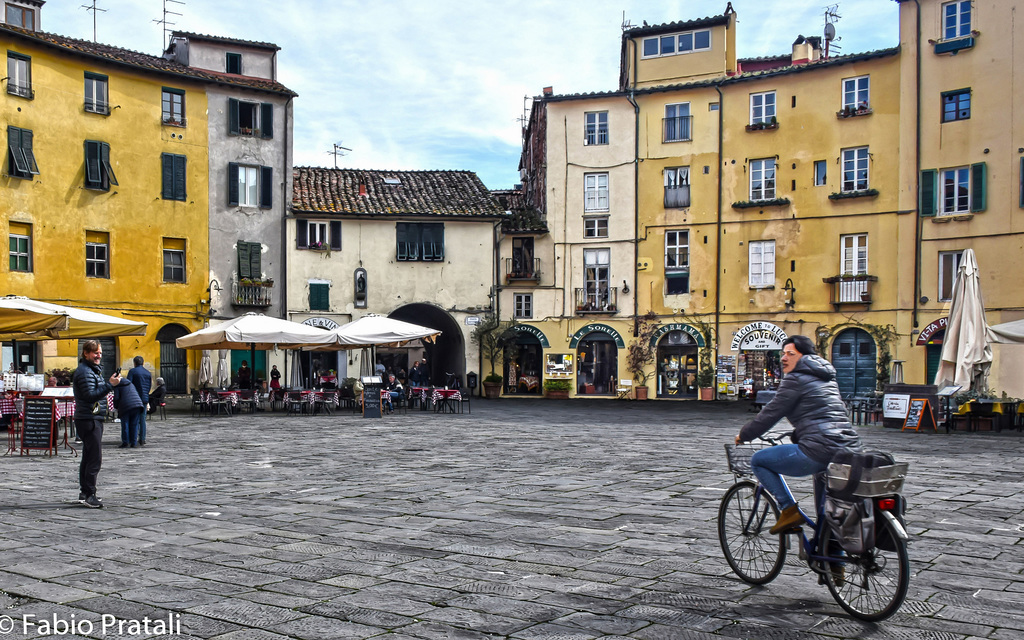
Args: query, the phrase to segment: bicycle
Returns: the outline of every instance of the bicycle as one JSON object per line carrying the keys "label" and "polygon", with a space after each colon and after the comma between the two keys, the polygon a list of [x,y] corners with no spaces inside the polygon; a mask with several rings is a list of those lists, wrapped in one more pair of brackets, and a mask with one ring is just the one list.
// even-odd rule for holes
{"label": "bicycle", "polygon": [[[761,447],[778,445],[789,433],[778,436],[764,435],[756,442],[740,445],[726,444],[726,452],[736,483],[725,492],[720,505],[718,517],[719,540],[728,564],[741,579],[754,585],[764,585],[776,578],[782,570],[789,547],[789,533],[798,533],[798,555],[819,578],[840,606],[856,618],[867,621],[880,621],[892,616],[901,606],[906,598],[910,575],[907,541],[908,535],[896,515],[902,513],[903,499],[899,494],[908,465],[899,463],[902,474],[894,481],[884,483],[884,495],[872,496],[875,518],[875,544],[863,553],[847,553],[841,549],[826,521],[824,508],[829,482],[824,482],[824,492],[814,520],[802,511],[807,523],[798,530],[786,531],[776,536],[769,533],[780,513],[775,500],[757,481],[750,468],[750,456]],[[806,536],[805,529],[811,530],[811,537]]]}

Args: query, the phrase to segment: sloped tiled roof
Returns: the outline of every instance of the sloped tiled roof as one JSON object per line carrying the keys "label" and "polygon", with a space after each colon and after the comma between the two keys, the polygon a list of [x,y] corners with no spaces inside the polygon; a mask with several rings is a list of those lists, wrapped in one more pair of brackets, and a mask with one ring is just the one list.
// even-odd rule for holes
{"label": "sloped tiled roof", "polygon": [[729,18],[729,14],[727,13],[722,15],[712,16],[686,21],[680,21],[655,25],[646,25],[625,30],[623,34],[625,38],[635,38],[641,36],[646,36],[679,31],[684,31],[709,26],[723,25],[728,24]]}
{"label": "sloped tiled roof", "polygon": [[202,82],[210,82],[293,96],[298,95],[278,82],[266,79],[246,76],[225,74],[189,67],[167,59],[109,45],[42,32],[32,31],[0,23],[0,34],[13,36],[41,45],[92,58],[112,64],[149,72],[183,78],[188,78]]}
{"label": "sloped tiled roof", "polygon": [[237,45],[255,48],[259,48],[268,49],[276,51],[280,50],[279,46],[273,43],[265,42],[251,41],[240,39],[181,31],[172,31],[172,37],[183,37],[192,40],[196,40],[221,43],[222,44]]}
{"label": "sloped tiled roof", "polygon": [[292,211],[296,213],[329,213],[333,214],[468,217],[503,217],[504,212],[476,174],[470,171],[402,171],[295,167],[294,174]]}

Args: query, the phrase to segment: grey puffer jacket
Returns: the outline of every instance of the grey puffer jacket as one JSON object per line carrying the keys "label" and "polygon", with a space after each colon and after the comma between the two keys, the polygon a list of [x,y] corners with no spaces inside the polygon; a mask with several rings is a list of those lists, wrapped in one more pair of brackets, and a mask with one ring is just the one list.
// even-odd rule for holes
{"label": "grey puffer jacket", "polygon": [[83,359],[73,375],[73,391],[75,399],[75,413],[76,419],[87,419],[94,415],[92,411],[94,403],[99,403],[96,417],[106,416],[107,412],[106,395],[113,389],[108,381],[104,380],[99,367]]}
{"label": "grey puffer jacket", "polygon": [[803,453],[817,462],[828,463],[835,453],[843,449],[860,450],[861,446],[859,437],[849,421],[835,378],[836,371],[828,361],[818,355],[803,355],[792,371],[784,376],[775,396],[759,413],[755,418],[740,430],[741,441],[749,441],[767,432],[783,417],[787,417],[795,429],[791,440],[798,445]]}

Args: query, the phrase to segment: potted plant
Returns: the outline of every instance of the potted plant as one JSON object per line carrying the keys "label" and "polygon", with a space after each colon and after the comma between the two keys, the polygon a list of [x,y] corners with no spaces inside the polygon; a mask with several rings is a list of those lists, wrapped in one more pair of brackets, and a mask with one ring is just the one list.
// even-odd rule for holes
{"label": "potted plant", "polygon": [[503,379],[502,375],[492,372],[483,379],[484,396],[489,399],[495,399],[499,397]]}
{"label": "potted plant", "polygon": [[501,362],[507,361],[512,355],[511,351],[515,345],[515,339],[518,333],[515,329],[515,321],[502,322],[493,314],[489,314],[476,326],[471,335],[471,340],[477,344],[483,357],[487,360],[490,366],[490,372],[483,380],[484,395],[489,398],[497,398],[500,394],[501,385],[503,380],[502,376],[496,372],[496,366]]}
{"label": "potted plant", "polygon": [[648,388],[646,384],[651,374],[646,368],[654,362],[656,355],[656,350],[650,341],[658,327],[654,323],[657,317],[652,310],[643,316],[637,318],[635,322],[635,337],[627,349],[626,366],[633,378],[634,395],[637,400],[646,400],[648,396]]}
{"label": "potted plant", "polygon": [[571,388],[570,380],[560,379],[547,379],[544,383],[544,389],[547,397],[553,399],[567,399]]}
{"label": "potted plant", "polygon": [[697,383],[700,390],[700,398],[704,401],[709,401],[714,399],[715,371],[711,363],[711,352],[709,346],[701,352],[699,359],[699,364],[697,376]]}

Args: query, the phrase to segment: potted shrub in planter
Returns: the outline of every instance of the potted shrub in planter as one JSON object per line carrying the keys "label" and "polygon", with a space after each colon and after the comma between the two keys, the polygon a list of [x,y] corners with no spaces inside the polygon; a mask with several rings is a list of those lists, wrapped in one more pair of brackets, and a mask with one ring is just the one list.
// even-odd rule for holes
{"label": "potted shrub in planter", "polygon": [[[518,332],[514,329],[515,321],[501,322],[494,314],[488,314],[476,327],[471,334],[471,340],[477,344],[483,357],[487,360],[490,366],[490,372],[484,379],[482,384],[486,398],[497,398],[500,394],[501,385],[503,380],[502,376],[496,372],[496,368],[500,362],[506,362],[512,358]],[[515,380],[509,383],[514,384]]]}
{"label": "potted shrub in planter", "polygon": [[714,400],[715,371],[711,364],[710,348],[705,348],[700,356],[697,377],[697,383],[700,390],[700,399],[704,401]]}
{"label": "potted shrub in planter", "polygon": [[569,380],[559,379],[547,379],[544,383],[544,389],[547,397],[553,399],[567,399],[571,388],[571,384]]}
{"label": "potted shrub in planter", "polygon": [[495,399],[499,397],[503,380],[502,376],[492,371],[492,372],[485,377],[482,383],[483,385],[485,397],[489,399]]}
{"label": "potted shrub in planter", "polygon": [[656,357],[656,349],[651,343],[651,339],[658,326],[653,323],[657,316],[652,311],[636,319],[635,339],[628,345],[626,360],[627,369],[633,377],[633,387],[636,400],[646,400],[648,396],[648,388],[646,384],[652,374],[646,368],[653,363]]}

